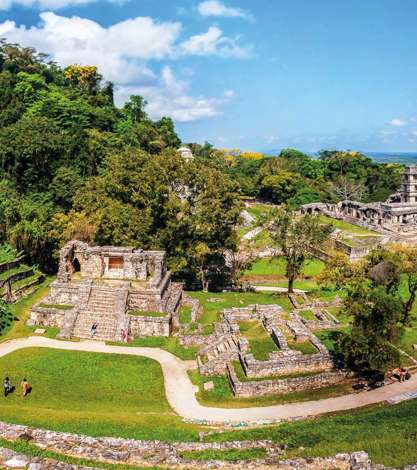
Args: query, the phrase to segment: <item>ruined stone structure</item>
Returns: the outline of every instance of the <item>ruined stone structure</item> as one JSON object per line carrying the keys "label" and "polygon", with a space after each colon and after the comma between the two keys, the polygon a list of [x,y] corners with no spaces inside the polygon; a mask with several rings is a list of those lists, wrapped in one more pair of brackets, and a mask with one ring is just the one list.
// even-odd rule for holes
{"label": "ruined stone structure", "polygon": [[320,213],[332,217],[342,219],[384,233],[402,233],[417,232],[417,166],[409,166],[405,170],[402,176],[402,180],[400,189],[398,193],[390,197],[387,202],[373,203],[364,203],[347,200],[337,204],[325,203],[313,203],[302,206],[301,213]]}
{"label": "ruined stone structure", "polygon": [[190,161],[194,159],[193,155],[190,149],[191,148],[185,147],[187,146],[183,146],[179,148],[178,151],[183,159],[186,161]]}
{"label": "ruined stone structure", "polygon": [[[294,297],[294,311],[288,316],[279,305],[252,305],[245,307],[227,309],[222,312],[221,321],[216,323],[214,333],[208,337],[200,334],[184,336],[180,339],[183,345],[199,345],[198,365],[200,373],[207,376],[226,375],[233,393],[237,397],[248,397],[307,390],[333,385],[346,380],[346,373],[337,369],[331,356],[326,348],[314,334],[313,330],[334,328],[340,323],[326,308],[330,302],[312,301],[304,296],[302,309]],[[240,331],[239,322],[248,320],[260,323],[276,345],[276,351],[270,352],[268,360],[257,360],[250,350],[250,343]],[[289,345],[293,343],[309,343],[314,353],[305,354]],[[307,320],[298,314],[301,310],[309,307],[314,314],[316,320]],[[238,377],[235,368],[238,362],[245,379]],[[338,304],[341,299],[337,299],[330,304]]]}
{"label": "ruined stone structure", "polygon": [[[283,455],[286,446],[274,443],[268,440],[217,442],[183,442],[169,443],[158,441],[142,441],[130,439],[97,437],[92,437],[32,428],[27,426],[0,423],[0,438],[10,441],[28,441],[34,446],[46,451],[77,458],[96,461],[96,468],[61,462],[47,458],[27,456],[6,448],[0,447],[0,468],[15,468],[33,470],[100,470],[102,463],[108,464],[147,467],[160,467],[174,469],[209,469],[218,468],[227,470],[252,469],[264,470],[268,469],[283,470],[322,470],[326,469],[345,470],[390,470],[382,465],[373,465],[365,452],[355,452],[351,454],[338,454],[333,457],[283,460]],[[184,453],[213,451],[220,452],[232,450],[246,450],[249,449],[264,449],[265,457],[252,460],[229,461],[223,460],[196,460],[184,457]],[[404,470],[417,470],[417,465],[405,466]]]}
{"label": "ruined stone structure", "polygon": [[57,280],[52,284],[49,296],[32,309],[29,322],[33,325],[51,326],[61,329],[60,336],[66,338],[74,336],[84,338],[90,337],[91,326],[96,322],[97,330],[96,339],[107,340],[119,340],[122,329],[133,337],[144,336],[169,336],[173,326],[177,321],[177,315],[182,296],[182,284],[172,283],[170,273],[167,269],[165,251],[145,251],[127,247],[93,247],[78,241],[70,241],[61,250]]}

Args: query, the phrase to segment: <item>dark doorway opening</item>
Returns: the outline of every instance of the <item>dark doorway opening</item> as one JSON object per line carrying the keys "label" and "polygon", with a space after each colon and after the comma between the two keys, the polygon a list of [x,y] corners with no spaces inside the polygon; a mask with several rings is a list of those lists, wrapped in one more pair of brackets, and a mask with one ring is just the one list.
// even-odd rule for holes
{"label": "dark doorway opening", "polygon": [[74,272],[80,272],[81,268],[81,266],[79,260],[76,258],[74,258],[72,262],[73,268],[74,268]]}

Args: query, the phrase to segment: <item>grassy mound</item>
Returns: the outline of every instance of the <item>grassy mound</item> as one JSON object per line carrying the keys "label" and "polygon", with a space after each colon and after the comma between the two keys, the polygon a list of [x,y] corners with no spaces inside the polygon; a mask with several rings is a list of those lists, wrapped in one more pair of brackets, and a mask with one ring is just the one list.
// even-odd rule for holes
{"label": "grassy mound", "polygon": [[[0,359],[0,377],[9,376],[17,390],[6,398],[1,398],[0,420],[30,425],[50,429],[96,436],[114,436],[140,439],[187,440],[196,440],[196,426],[185,425],[170,407],[165,396],[162,371],[159,363],[147,358],[33,348],[29,348],[15,352]],[[19,384],[23,377],[27,378],[33,390],[24,400],[20,393]]]}

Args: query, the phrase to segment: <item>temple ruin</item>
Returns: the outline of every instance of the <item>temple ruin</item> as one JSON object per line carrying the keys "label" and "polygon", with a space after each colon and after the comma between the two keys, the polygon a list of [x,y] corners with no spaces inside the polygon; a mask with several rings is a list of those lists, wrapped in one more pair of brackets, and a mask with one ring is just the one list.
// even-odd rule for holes
{"label": "temple ruin", "polygon": [[342,201],[336,204],[330,203],[313,203],[304,205],[300,208],[302,213],[318,213],[350,222],[386,234],[405,234],[417,232],[417,166],[408,166],[402,175],[401,186],[399,192],[391,196],[387,202],[369,203],[364,203],[348,200]]}
{"label": "temple ruin", "polygon": [[129,247],[93,246],[77,241],[70,241],[61,250],[57,279],[52,283],[49,295],[31,310],[29,324],[60,328],[60,337],[67,338],[73,337],[89,338],[92,324],[97,324],[97,332],[96,339],[107,340],[119,340],[122,329],[132,337],[143,336],[169,336],[177,320],[182,297],[182,284],[171,282],[171,276],[167,268],[165,251],[146,251]]}

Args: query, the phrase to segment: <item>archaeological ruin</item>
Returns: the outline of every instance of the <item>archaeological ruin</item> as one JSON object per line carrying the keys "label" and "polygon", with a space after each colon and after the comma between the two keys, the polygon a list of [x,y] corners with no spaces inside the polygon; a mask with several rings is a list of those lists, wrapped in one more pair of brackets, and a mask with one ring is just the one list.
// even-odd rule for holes
{"label": "archaeological ruin", "polygon": [[70,241],[61,250],[57,279],[52,283],[49,295],[31,309],[29,324],[59,328],[61,338],[77,337],[82,338],[91,338],[91,325],[97,324],[95,339],[106,340],[120,340],[122,331],[133,337],[159,336],[168,337],[178,320],[178,313],[183,291],[182,284],[172,282],[170,273],[167,269],[165,251],[146,251],[129,247],[93,246],[77,241]]}
{"label": "archaeological ruin", "polygon": [[[314,333],[315,330],[335,329],[340,323],[328,309],[340,304],[340,298],[327,302],[309,299],[305,294],[290,295],[294,309],[289,315],[278,305],[253,305],[222,310],[221,320],[215,324],[214,332],[210,335],[194,334],[183,334],[180,339],[181,343],[186,346],[199,346],[198,365],[200,373],[205,376],[226,375],[233,394],[237,397],[248,397],[295,392],[320,388],[337,384],[346,380],[346,373],[338,369],[330,353]],[[256,323],[269,334],[276,347],[275,351],[270,352],[268,358],[261,360],[255,358],[250,343],[241,330],[240,324],[247,321]],[[307,320],[302,314],[307,308],[312,318]],[[302,345],[308,345],[309,353],[302,352]]]}
{"label": "archaeological ruin", "polygon": [[347,200],[335,204],[331,203],[313,203],[302,206],[301,213],[317,213],[326,215],[335,218],[342,219],[355,224],[360,225],[385,234],[405,234],[417,232],[417,166],[407,166],[402,176],[401,186],[398,193],[391,196],[387,202],[365,203]]}

